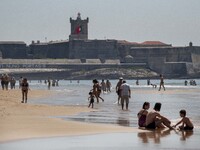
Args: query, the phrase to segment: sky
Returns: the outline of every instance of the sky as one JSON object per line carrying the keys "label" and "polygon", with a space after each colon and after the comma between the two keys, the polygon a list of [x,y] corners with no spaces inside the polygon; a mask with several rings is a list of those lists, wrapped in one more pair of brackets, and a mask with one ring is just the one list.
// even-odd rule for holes
{"label": "sky", "polygon": [[160,41],[167,44],[171,44],[174,46],[188,46],[190,41],[196,46],[200,46],[200,0],[0,0],[0,41],[23,41],[29,45],[32,41],[40,40],[42,42],[48,41],[67,40],[69,37],[71,31],[70,18],[76,19],[78,12],[82,13],[80,18],[84,19],[89,18],[88,31],[88,39],[108,39],[125,40],[131,42],[136,42],[141,43],[145,41]]}

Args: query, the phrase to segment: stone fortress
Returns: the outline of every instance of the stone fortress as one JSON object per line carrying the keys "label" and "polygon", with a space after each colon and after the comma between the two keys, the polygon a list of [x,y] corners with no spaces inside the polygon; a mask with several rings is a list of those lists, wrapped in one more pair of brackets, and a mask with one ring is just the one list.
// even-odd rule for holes
{"label": "stone fortress", "polygon": [[[170,74],[186,75],[200,72],[200,46],[193,46],[191,41],[188,46],[182,47],[174,47],[170,44],[166,44],[162,42],[158,41],[146,41],[142,43],[130,42],[123,40],[108,39],[100,40],[97,39],[93,40],[88,39],[88,28],[89,18],[82,20],[79,12],[76,19],[70,18],[71,28],[71,33],[69,36],[69,40],[61,41],[51,41],[47,42],[33,41],[29,46],[24,42],[0,41],[0,68],[11,68],[13,67],[7,64],[21,65],[25,63],[30,64],[38,66],[52,67],[53,64],[62,64],[68,67],[74,67],[73,64],[82,67],[88,67],[88,65],[95,64],[93,67],[102,67],[107,66],[111,67],[113,66],[130,67],[131,65],[136,66],[144,66],[150,69],[159,73],[171,75]],[[24,61],[20,61],[21,58]],[[40,63],[40,65],[36,64]]]}

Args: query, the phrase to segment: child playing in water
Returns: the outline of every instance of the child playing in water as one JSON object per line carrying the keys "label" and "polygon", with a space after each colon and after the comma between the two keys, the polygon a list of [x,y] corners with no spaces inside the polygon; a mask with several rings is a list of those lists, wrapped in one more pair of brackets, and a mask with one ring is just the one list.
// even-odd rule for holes
{"label": "child playing in water", "polygon": [[193,130],[194,127],[192,123],[188,117],[186,117],[186,111],[184,110],[180,110],[180,112],[179,112],[181,117],[183,118],[175,125],[173,126],[175,127],[181,123],[183,124],[180,126],[179,127],[180,130]]}
{"label": "child playing in water", "polygon": [[92,109],[94,105],[94,96],[92,92],[89,92],[90,97],[89,95],[88,99],[90,102],[88,106],[89,108],[92,104]]}

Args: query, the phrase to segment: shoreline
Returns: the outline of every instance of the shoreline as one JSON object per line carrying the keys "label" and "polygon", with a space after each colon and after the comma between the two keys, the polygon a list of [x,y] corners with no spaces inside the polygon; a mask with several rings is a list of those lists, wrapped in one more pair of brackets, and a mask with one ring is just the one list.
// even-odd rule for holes
{"label": "shoreline", "polygon": [[[74,121],[68,121],[57,118],[52,118],[56,116],[67,115],[72,115],[83,112],[88,112],[92,110],[92,109],[86,107],[76,106],[54,106],[46,105],[24,104],[21,103],[21,90],[17,89],[5,91],[1,90],[0,95],[0,121],[1,119],[0,128],[0,143],[5,142],[20,140],[37,138],[54,137],[68,136],[77,135],[83,135],[104,133],[135,132],[139,130],[131,127],[123,127],[115,125],[102,124],[86,123]],[[36,98],[37,99],[44,96],[51,96],[52,91],[44,90],[29,90],[28,97],[32,99]]]}

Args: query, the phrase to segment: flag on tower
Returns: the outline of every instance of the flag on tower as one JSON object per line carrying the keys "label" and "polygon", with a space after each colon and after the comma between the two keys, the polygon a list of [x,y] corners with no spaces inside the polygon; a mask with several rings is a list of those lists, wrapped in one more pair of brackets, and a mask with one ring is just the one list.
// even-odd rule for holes
{"label": "flag on tower", "polygon": [[76,27],[75,32],[77,34],[78,34],[82,31],[82,27],[80,25]]}

